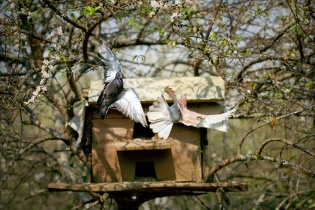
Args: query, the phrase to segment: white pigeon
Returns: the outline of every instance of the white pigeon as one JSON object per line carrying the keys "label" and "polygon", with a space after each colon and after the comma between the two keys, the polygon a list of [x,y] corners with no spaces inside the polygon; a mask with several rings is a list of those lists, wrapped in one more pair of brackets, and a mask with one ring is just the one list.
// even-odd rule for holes
{"label": "white pigeon", "polygon": [[150,123],[150,127],[154,133],[157,133],[159,137],[165,140],[169,137],[172,127],[174,123],[179,122],[189,126],[209,128],[215,129],[223,132],[227,132],[228,128],[227,122],[228,118],[234,114],[238,107],[237,106],[231,110],[221,114],[211,115],[206,115],[202,114],[189,110],[188,111],[186,96],[182,95],[180,99],[177,99],[174,91],[171,88],[167,87],[163,90],[173,99],[174,103],[173,105],[169,107],[163,95],[156,100],[149,108],[149,112],[147,113],[148,119]]}

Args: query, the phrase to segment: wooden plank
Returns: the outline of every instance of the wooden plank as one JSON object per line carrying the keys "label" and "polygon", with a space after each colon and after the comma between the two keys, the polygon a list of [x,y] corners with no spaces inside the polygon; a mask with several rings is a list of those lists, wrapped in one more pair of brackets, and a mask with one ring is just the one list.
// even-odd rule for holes
{"label": "wooden plank", "polygon": [[201,181],[202,179],[201,161],[200,140],[200,134],[199,129],[191,126],[187,126],[180,123],[173,124],[173,128],[169,137],[169,141],[171,142],[171,148],[174,164],[176,176],[176,181]]}
{"label": "wooden plank", "polygon": [[138,140],[140,141],[135,140],[133,141],[115,141],[115,146],[117,151],[137,150],[157,150],[166,149],[170,149],[170,142],[168,141],[163,141],[145,140]]}
{"label": "wooden plank", "polygon": [[91,121],[93,125],[92,130],[93,137],[92,152],[92,178],[93,182],[114,182],[118,181],[122,182],[121,169],[120,171],[119,162],[115,145],[115,140],[128,140],[132,139],[133,131],[133,122],[129,119],[114,119],[116,120],[108,119],[103,120],[95,119]]}
{"label": "wooden plank", "polygon": [[133,138],[133,133],[134,121],[130,120],[129,118],[119,119],[105,119],[107,118],[103,119],[105,120],[97,119],[92,120],[93,127],[92,128],[96,139],[101,142],[105,140],[117,141],[121,140],[125,140],[125,141],[134,139]]}
{"label": "wooden plank", "polygon": [[[169,78],[136,78],[124,79],[124,86],[134,88],[138,95],[142,103],[149,103],[155,101],[161,94],[166,86],[170,86],[178,95],[186,94],[187,100],[190,102],[196,101],[198,102],[203,101],[208,102],[223,101],[225,96],[225,91],[224,82],[221,77],[215,76],[209,77],[191,77]],[[89,96],[89,104],[92,104],[96,102],[100,93],[103,88],[102,80],[91,82]],[[167,100],[171,99],[167,96],[165,96]]]}
{"label": "wooden plank", "polygon": [[226,192],[233,192],[248,191],[247,183],[239,183],[235,182],[229,183],[230,182],[212,183],[208,183],[186,182],[126,182],[122,183],[90,183],[78,184],[56,183],[50,183],[47,188],[52,191],[79,191],[84,192],[88,191],[97,192],[106,192],[129,191],[131,190],[135,192],[152,191],[166,191],[166,192],[171,190],[186,191],[214,192],[219,188],[221,188]]}

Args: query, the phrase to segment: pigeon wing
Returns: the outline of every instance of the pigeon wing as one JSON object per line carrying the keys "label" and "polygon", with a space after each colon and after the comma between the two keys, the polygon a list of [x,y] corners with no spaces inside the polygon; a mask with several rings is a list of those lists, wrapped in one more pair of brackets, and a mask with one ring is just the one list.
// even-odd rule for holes
{"label": "pigeon wing", "polygon": [[143,127],[147,127],[147,123],[145,115],[141,104],[137,94],[136,93],[133,89],[134,88],[128,88],[124,90],[119,98],[113,105],[115,107],[121,112],[132,120],[143,125]]}
{"label": "pigeon wing", "polygon": [[227,132],[228,128],[227,122],[229,117],[233,115],[237,109],[239,107],[236,107],[231,110],[221,114],[213,115],[205,115],[185,109],[182,114],[183,114],[182,119],[179,121],[182,123],[189,126],[200,127],[210,128],[218,130],[223,132]]}
{"label": "pigeon wing", "polygon": [[117,73],[121,72],[121,66],[119,61],[115,55],[110,49],[108,45],[104,39],[103,38],[100,42],[100,44],[97,48],[98,56],[101,61],[101,67],[103,67],[104,73],[103,83],[106,85],[115,79]]}
{"label": "pigeon wing", "polygon": [[238,108],[237,106],[231,110],[226,112],[222,114],[212,115],[206,115],[189,110],[188,111],[186,96],[182,95],[180,99],[177,99],[175,93],[171,88],[167,87],[164,90],[174,101],[178,106],[181,113],[181,117],[180,122],[188,126],[201,127],[210,128],[225,132],[228,130],[228,126],[227,122],[229,117],[233,115]]}

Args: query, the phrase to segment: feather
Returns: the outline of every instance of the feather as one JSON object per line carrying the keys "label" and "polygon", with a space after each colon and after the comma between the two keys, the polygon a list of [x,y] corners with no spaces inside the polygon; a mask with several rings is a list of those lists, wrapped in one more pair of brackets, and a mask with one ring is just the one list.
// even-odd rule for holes
{"label": "feather", "polygon": [[152,106],[149,107],[149,112],[147,113],[148,119],[150,122],[150,128],[152,129],[154,133],[158,133],[159,137],[164,139],[165,140],[167,139],[171,131],[173,124],[175,120],[172,119],[170,111],[170,109],[162,94],[162,97],[158,97],[156,101],[154,102]]}
{"label": "feather", "polygon": [[100,46],[97,47],[98,56],[101,62],[101,66],[102,66],[104,71],[104,75],[103,84],[107,85],[109,82],[113,81],[116,76],[117,72],[121,72],[121,66],[119,61],[115,55],[109,48],[105,40],[101,40],[100,42]]}
{"label": "feather", "polygon": [[147,123],[143,109],[137,94],[136,93],[133,88],[126,88],[122,93],[119,98],[113,105],[114,106],[121,112],[132,120],[133,120],[138,123],[141,123],[143,127],[147,127]]}

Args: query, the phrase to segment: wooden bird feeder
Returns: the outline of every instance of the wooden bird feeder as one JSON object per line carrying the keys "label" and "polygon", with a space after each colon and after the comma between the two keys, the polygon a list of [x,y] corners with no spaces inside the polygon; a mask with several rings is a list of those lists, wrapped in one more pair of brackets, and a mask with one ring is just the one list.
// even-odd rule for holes
{"label": "wooden bird feeder", "polygon": [[[207,143],[207,129],[186,126],[180,123],[174,124],[169,138],[165,141],[156,137],[150,128],[145,128],[139,123],[134,122],[114,108],[110,109],[104,120],[100,119],[96,113],[97,107],[96,102],[103,87],[102,81],[92,82],[88,94],[88,104],[85,114],[85,120],[82,143],[90,154],[89,167],[90,182],[89,189],[95,192],[113,192],[113,196],[120,192],[143,192],[147,194],[157,189],[159,193],[156,197],[170,195],[170,187],[177,194],[190,194],[203,192],[216,191],[220,184],[215,187],[213,183],[210,188],[203,180],[207,175],[208,163],[211,157],[207,157],[206,147]],[[148,78],[124,79],[124,88],[133,87],[138,94],[145,113],[156,99],[161,95],[165,87],[169,86],[176,92],[178,98],[182,94],[186,94],[188,109],[205,114],[219,114],[224,112],[224,107],[215,102],[224,101],[225,90],[223,80],[219,77],[183,77],[181,78]],[[71,185],[54,183],[49,185],[50,190],[64,190],[85,191],[88,185]],[[247,191],[247,184],[234,184],[222,183],[226,191]],[[164,94],[170,105],[174,102]],[[150,200],[155,196],[149,196]]]}

